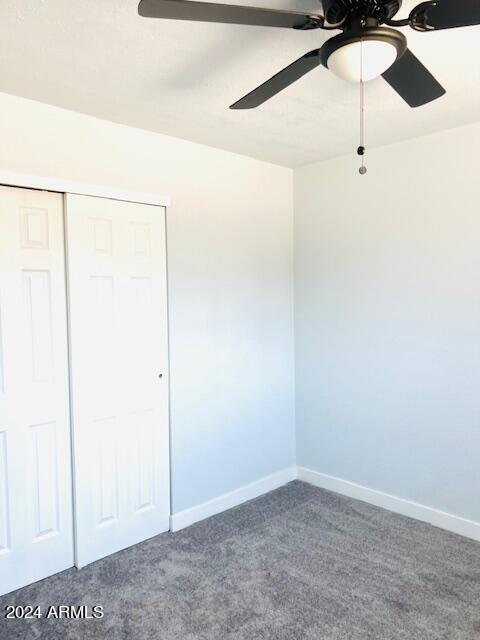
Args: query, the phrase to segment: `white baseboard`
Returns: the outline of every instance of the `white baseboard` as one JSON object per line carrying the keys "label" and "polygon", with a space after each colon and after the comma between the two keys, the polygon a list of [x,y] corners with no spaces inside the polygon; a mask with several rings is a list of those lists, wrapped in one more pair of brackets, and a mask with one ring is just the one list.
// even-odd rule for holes
{"label": "white baseboard", "polygon": [[296,478],[297,469],[293,466],[285,469],[273,474],[262,478],[230,492],[188,509],[181,511],[170,516],[170,531],[177,531],[199,521],[239,505],[247,501],[269,492],[286,484]]}
{"label": "white baseboard", "polygon": [[480,522],[473,521],[417,503],[382,492],[339,478],[316,471],[302,467],[290,467],[262,478],[230,492],[188,509],[181,511],[170,516],[170,531],[177,531],[197,522],[241,504],[282,486],[297,478],[311,484],[385,509],[405,516],[425,522],[446,530],[480,542]]}
{"label": "white baseboard", "polygon": [[343,495],[360,500],[396,513],[416,519],[480,542],[480,523],[413,502],[362,486],[352,482],[302,467],[297,467],[297,478],[314,485]]}

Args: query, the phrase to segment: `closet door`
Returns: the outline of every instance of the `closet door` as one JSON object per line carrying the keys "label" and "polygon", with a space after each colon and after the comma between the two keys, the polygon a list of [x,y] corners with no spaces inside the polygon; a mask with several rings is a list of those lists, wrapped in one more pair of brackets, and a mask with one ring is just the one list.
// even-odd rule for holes
{"label": "closet door", "polygon": [[71,463],[64,255],[63,202],[60,194],[5,187],[0,187],[0,595],[73,566],[73,543],[71,497]]}
{"label": "closet door", "polygon": [[76,563],[79,567],[169,529],[169,467],[167,315],[166,278],[165,215],[164,208],[85,196],[67,195],[67,229],[73,418],[75,467]]}

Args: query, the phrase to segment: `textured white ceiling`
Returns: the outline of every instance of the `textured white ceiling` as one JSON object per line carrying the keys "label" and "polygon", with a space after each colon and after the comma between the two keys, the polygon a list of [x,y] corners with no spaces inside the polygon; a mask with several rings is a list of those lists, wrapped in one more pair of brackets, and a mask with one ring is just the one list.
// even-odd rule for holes
{"label": "textured white ceiling", "polygon": [[[114,121],[195,141],[291,167],[352,152],[358,147],[358,86],[344,82],[320,67],[256,110],[231,111],[228,106],[296,58],[317,47],[331,34],[321,31],[299,32],[292,30],[154,20],[138,17],[136,0],[3,0],[0,5],[0,90]],[[431,70],[448,91],[447,96],[420,109],[410,109],[381,78],[366,86],[367,147],[380,145],[480,120],[480,26],[422,35],[404,28],[411,49]],[[250,0],[251,5],[318,10],[318,0]],[[402,12],[402,16],[417,2],[406,0]]]}

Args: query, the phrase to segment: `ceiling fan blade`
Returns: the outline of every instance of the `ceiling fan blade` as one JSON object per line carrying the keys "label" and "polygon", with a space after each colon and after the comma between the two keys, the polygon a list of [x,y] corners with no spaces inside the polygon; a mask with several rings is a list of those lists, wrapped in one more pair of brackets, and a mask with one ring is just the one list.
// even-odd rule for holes
{"label": "ceiling fan blade", "polygon": [[306,29],[321,28],[325,19],[320,15],[275,9],[258,8],[247,6],[231,5],[207,2],[200,2],[189,0],[141,0],[138,7],[138,14],[144,17],[208,22],[245,25]]}
{"label": "ceiling fan blade", "polygon": [[424,2],[414,9],[412,13],[424,28],[423,30],[437,30],[468,26],[480,24],[480,0],[436,0],[436,2]]}
{"label": "ceiling fan blade", "polygon": [[293,83],[311,70],[320,65],[319,48],[306,54],[279,72],[255,89],[230,106],[230,109],[248,109],[257,107]]}
{"label": "ceiling fan blade", "polygon": [[385,72],[383,73],[383,77],[398,94],[412,107],[417,107],[428,103],[440,97],[446,93],[445,90],[428,70],[408,48],[405,53]]}

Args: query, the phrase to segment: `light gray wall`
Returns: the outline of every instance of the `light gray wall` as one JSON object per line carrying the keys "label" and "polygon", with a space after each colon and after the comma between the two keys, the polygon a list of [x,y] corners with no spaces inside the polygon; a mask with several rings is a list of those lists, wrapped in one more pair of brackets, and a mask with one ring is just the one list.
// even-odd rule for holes
{"label": "light gray wall", "polygon": [[[368,155],[369,175],[361,179],[354,156],[296,170],[296,361],[299,464],[469,518],[480,520],[480,247],[479,163],[480,127],[476,125],[373,151]],[[174,203],[168,214],[171,340],[173,502],[176,513],[295,463],[293,381],[292,264],[292,171],[191,143],[114,124],[10,96],[0,95],[0,169],[172,195]]]}
{"label": "light gray wall", "polygon": [[168,211],[168,234],[171,364],[172,487],[174,512],[191,507],[294,464],[295,456],[293,330],[293,178],[291,170],[200,145],[115,124],[0,93],[0,169],[172,196],[172,206]]}
{"label": "light gray wall", "polygon": [[359,177],[356,155],[295,170],[295,278],[297,429],[298,464],[331,475],[480,522],[480,123],[372,151],[367,155],[368,176]]}

